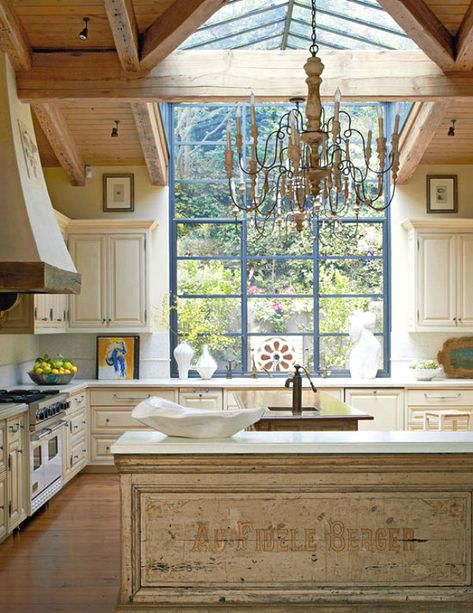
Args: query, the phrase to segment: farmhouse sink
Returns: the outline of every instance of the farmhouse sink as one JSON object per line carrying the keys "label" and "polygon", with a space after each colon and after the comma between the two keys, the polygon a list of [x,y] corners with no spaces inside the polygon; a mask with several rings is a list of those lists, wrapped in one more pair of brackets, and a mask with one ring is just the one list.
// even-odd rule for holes
{"label": "farmhouse sink", "polygon": [[255,423],[262,417],[266,410],[266,408],[225,410],[189,409],[173,402],[156,397],[152,397],[138,404],[132,412],[132,417],[144,424],[169,436],[191,438],[226,438]]}

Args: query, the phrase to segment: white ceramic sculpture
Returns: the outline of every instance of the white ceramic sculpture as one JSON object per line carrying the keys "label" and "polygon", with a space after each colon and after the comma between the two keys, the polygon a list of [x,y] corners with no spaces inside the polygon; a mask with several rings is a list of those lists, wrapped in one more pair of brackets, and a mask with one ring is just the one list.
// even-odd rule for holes
{"label": "white ceramic sculpture", "polygon": [[132,412],[132,417],[148,426],[169,436],[192,438],[226,438],[253,424],[261,418],[265,412],[266,408],[225,410],[227,411],[204,409],[190,409],[158,397],[152,397],[139,403]]}
{"label": "white ceramic sculpture", "polygon": [[349,361],[349,366],[351,377],[361,379],[374,379],[382,363],[382,351],[380,343],[373,334],[375,327],[376,319],[376,315],[371,312],[356,311],[349,317],[350,327],[350,336],[356,343],[350,352]]}
{"label": "white ceramic sculpture", "polygon": [[196,369],[202,379],[211,379],[218,366],[216,361],[210,353],[209,350],[208,344],[204,344],[202,349],[202,353],[196,365]]}
{"label": "white ceramic sculpture", "polygon": [[190,345],[186,341],[182,341],[174,350],[174,357],[176,361],[178,368],[178,374],[180,379],[187,379],[192,359],[194,355],[194,351]]}

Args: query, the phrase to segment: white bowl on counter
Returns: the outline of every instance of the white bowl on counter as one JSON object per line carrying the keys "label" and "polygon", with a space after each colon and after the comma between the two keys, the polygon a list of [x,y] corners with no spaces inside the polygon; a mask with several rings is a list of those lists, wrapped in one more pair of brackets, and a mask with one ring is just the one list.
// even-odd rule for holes
{"label": "white bowl on counter", "polygon": [[132,417],[151,428],[169,436],[189,438],[228,438],[259,420],[265,412],[266,408],[228,410],[190,409],[170,401],[157,397],[152,397],[139,403],[132,412]]}

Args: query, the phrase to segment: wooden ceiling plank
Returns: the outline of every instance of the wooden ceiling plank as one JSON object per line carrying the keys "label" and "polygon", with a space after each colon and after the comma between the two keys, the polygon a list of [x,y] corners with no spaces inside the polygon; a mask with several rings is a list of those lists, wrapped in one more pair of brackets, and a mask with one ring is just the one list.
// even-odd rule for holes
{"label": "wooden ceiling plank", "polygon": [[[114,52],[72,54],[62,53],[34,54],[32,70],[16,74],[19,98],[26,102],[43,101],[77,101],[91,105],[124,101],[135,102],[154,101],[227,101],[248,100],[250,84],[259,101],[285,101],[294,96],[307,96],[307,89],[303,67],[307,51],[239,51],[183,51],[173,53],[151,72],[125,78],[117,56]],[[473,72],[455,72],[446,74],[419,50],[403,51],[337,51],[320,53],[325,66],[321,91],[323,99],[333,97],[336,88],[340,87],[344,101],[406,100],[472,99],[473,95]]]}
{"label": "wooden ceiling plank", "polygon": [[138,41],[138,28],[131,0],[104,0],[105,8],[119,58],[124,71],[127,72],[138,72],[140,68]]}
{"label": "wooden ceiling plank", "polygon": [[138,133],[151,184],[157,186],[165,186],[168,182],[168,154],[164,130],[159,109],[155,103],[148,103],[132,103],[131,106],[135,120]]}
{"label": "wooden ceiling plank", "polygon": [[406,138],[400,151],[400,165],[398,175],[397,184],[400,185],[408,183],[421,161],[430,143],[434,137],[444,118],[448,110],[450,105],[448,101],[440,101],[438,102],[424,102],[418,111],[413,124],[411,125]]}
{"label": "wooden ceiling plank", "polygon": [[473,0],[469,6],[464,16],[457,35],[456,50],[457,48],[455,68],[459,70],[473,70]]}
{"label": "wooden ceiling plank", "polygon": [[379,0],[379,2],[410,38],[444,71],[449,71],[453,69],[455,64],[454,41],[452,36],[423,0]]}
{"label": "wooden ceiling plank", "polygon": [[31,105],[36,117],[52,148],[60,164],[64,170],[71,184],[75,186],[85,186],[85,166],[72,135],[61,111],[55,103],[36,103]]}
{"label": "wooden ceiling plank", "polygon": [[0,49],[7,53],[13,65],[16,70],[29,70],[31,67],[31,48],[20,21],[16,14],[12,4],[9,0],[0,0]]}
{"label": "wooden ceiling plank", "polygon": [[175,0],[173,4],[160,16],[156,19],[143,35],[141,54],[141,66],[143,70],[150,70],[156,66],[173,51],[222,6],[226,3],[226,0]]}

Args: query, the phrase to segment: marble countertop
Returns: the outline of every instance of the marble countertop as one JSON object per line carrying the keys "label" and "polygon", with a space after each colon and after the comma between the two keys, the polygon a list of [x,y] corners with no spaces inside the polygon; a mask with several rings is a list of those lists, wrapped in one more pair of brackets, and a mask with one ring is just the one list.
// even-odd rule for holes
{"label": "marble countertop", "polygon": [[[260,377],[256,379],[247,377],[234,379],[216,378],[208,380],[198,379],[155,378],[132,380],[117,380],[75,379],[69,385],[61,386],[41,386],[41,389],[54,388],[59,388],[63,391],[70,393],[75,393],[87,388],[97,388],[117,386],[123,387],[144,388],[150,387],[204,389],[220,388],[233,389],[275,389],[284,387],[284,378],[276,378]],[[353,388],[399,388],[416,389],[473,388],[473,379],[457,379],[437,378],[431,381],[416,381],[413,376],[407,375],[403,377],[380,378],[368,380],[363,380],[348,378],[314,378],[313,381],[316,387],[322,389]],[[32,382],[14,386],[20,388],[30,388],[35,386]],[[304,380],[304,387],[309,387],[308,381]]]}
{"label": "marble countertop", "polygon": [[227,439],[192,439],[168,437],[158,431],[130,431],[123,434],[111,448],[112,453],[116,455],[127,454],[183,454],[187,455],[198,454],[336,454],[422,453],[473,453],[473,432],[429,432],[419,431],[415,432],[395,431],[389,432],[369,431],[348,432],[344,431],[270,432],[252,432],[242,431]]}

